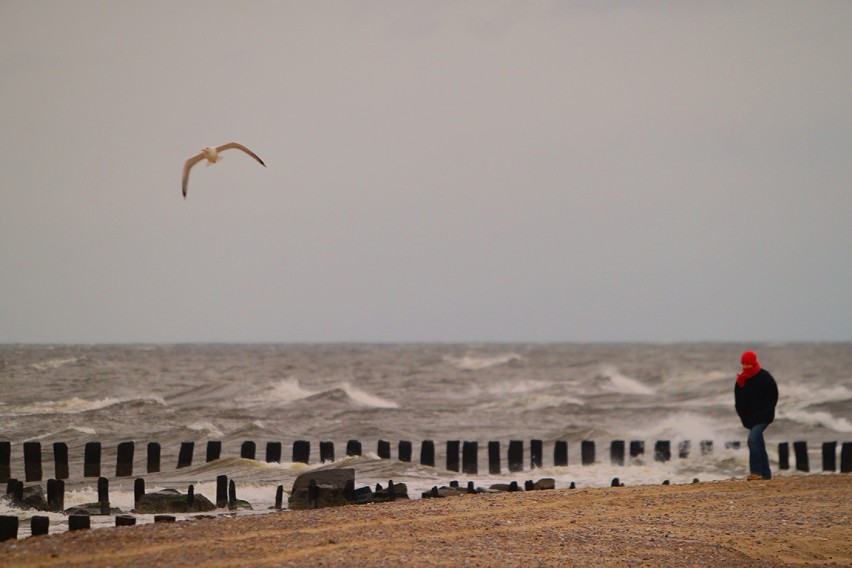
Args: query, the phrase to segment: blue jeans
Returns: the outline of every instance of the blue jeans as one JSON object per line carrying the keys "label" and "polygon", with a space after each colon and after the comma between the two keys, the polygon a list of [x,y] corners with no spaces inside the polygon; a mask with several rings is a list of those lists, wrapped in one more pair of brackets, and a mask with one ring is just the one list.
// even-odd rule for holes
{"label": "blue jeans", "polygon": [[750,473],[762,475],[766,479],[771,479],[771,472],[763,434],[769,424],[764,423],[755,425],[750,430],[748,436],[748,445],[750,453],[749,459]]}

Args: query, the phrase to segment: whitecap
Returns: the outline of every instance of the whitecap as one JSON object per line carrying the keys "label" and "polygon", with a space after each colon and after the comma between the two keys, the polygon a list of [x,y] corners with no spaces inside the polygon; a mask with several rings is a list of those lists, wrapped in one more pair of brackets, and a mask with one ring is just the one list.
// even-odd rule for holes
{"label": "whitecap", "polygon": [[661,420],[646,427],[626,431],[626,437],[641,439],[659,439],[704,440],[725,437],[718,430],[719,425],[717,421],[709,417],[687,412],[682,412],[669,415]]}
{"label": "whitecap", "polygon": [[612,366],[607,366],[602,369],[602,374],[609,380],[601,385],[603,389],[611,392],[615,392],[623,394],[646,395],[652,395],[656,393],[654,389],[643,384],[637,380],[620,373],[616,367]]}
{"label": "whitecap", "polygon": [[72,357],[68,358],[57,358],[30,365],[30,368],[39,371],[43,371],[52,370],[66,365],[75,363],[82,360],[82,358],[76,357]]}
{"label": "whitecap", "polygon": [[521,356],[515,353],[507,353],[503,354],[488,357],[464,356],[459,358],[453,357],[443,357],[444,361],[460,370],[464,370],[468,371],[486,369],[494,366],[506,364],[518,360],[522,360]]}
{"label": "whitecap", "polygon": [[356,388],[348,382],[341,383],[340,388],[346,393],[349,398],[358,403],[369,407],[378,408],[397,408],[400,406],[396,402],[376,396]]}
{"label": "whitecap", "polygon": [[75,397],[69,399],[54,401],[43,401],[17,407],[11,407],[3,408],[1,414],[7,416],[21,416],[55,414],[74,414],[101,409],[118,404],[134,401],[153,401],[165,405],[164,399],[157,397],[147,397],[143,398],[133,397],[107,397],[95,400],[88,400]]}
{"label": "whitecap", "polygon": [[852,432],[852,424],[848,419],[835,416],[828,412],[822,411],[808,411],[800,409],[778,411],[776,418],[785,418],[803,424],[811,426],[820,426],[838,432],[847,433]]}
{"label": "whitecap", "polygon": [[217,427],[211,422],[204,421],[202,422],[196,422],[191,424],[186,427],[191,430],[196,431],[207,434],[213,437],[223,437],[224,433]]}

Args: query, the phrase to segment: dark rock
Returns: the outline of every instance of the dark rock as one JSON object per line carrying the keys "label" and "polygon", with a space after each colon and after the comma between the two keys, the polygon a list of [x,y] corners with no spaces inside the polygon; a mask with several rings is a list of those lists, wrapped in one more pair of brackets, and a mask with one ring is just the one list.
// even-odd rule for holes
{"label": "dark rock", "polygon": [[407,487],[405,483],[391,483],[388,487],[377,491],[373,495],[373,502],[383,502],[397,500],[405,500],[409,499]]}
{"label": "dark rock", "polygon": [[555,489],[555,480],[552,478],[543,478],[533,483],[533,490],[550,490]]}
{"label": "dark rock", "polygon": [[44,491],[41,485],[33,485],[35,486],[24,487],[21,502],[20,500],[19,507],[34,509],[41,511],[48,511],[49,508]]}
{"label": "dark rock", "polygon": [[96,502],[94,503],[88,503],[72,507],[65,510],[66,515],[71,516],[71,515],[92,516],[117,515],[123,515],[125,512],[118,508],[110,508],[107,512],[103,512],[101,503]]}
{"label": "dark rock", "polygon": [[155,493],[147,493],[139,499],[136,505],[136,512],[146,514],[184,513],[201,512],[205,512],[215,510],[216,506],[208,499],[204,496],[200,494],[195,494],[192,505],[189,505],[188,496],[173,489],[164,489]]}
{"label": "dark rock", "polygon": [[354,468],[341,468],[311,471],[301,474],[295,481],[288,502],[288,508],[293,509],[306,509],[339,506],[352,503],[352,487],[354,483]]}

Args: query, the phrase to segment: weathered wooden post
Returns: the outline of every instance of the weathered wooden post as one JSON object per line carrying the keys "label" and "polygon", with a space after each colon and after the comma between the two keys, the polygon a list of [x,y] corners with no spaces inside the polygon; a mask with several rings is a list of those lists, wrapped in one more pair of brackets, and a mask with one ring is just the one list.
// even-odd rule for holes
{"label": "weathered wooden post", "polygon": [[116,473],[116,477],[127,477],[132,476],[134,455],[135,451],[135,445],[133,441],[126,441],[118,444],[117,451]]}
{"label": "weathered wooden post", "polygon": [[161,459],[160,461],[161,453],[161,448],[159,443],[155,442],[149,442],[147,445],[147,473],[155,473],[160,472]]}
{"label": "weathered wooden post", "polygon": [[212,462],[220,459],[221,455],[222,445],[222,441],[208,441],[206,451],[206,463]]}
{"label": "weathered wooden post", "polygon": [[524,452],[523,447],[523,441],[519,440],[510,440],[508,450],[508,464],[509,472],[518,472],[523,471],[523,456]]}
{"label": "weathered wooden post", "polygon": [[101,442],[89,442],[85,444],[84,455],[84,477],[100,477],[101,459]]}
{"label": "weathered wooden post", "polygon": [[568,458],[568,445],[567,441],[561,440],[556,440],[554,447],[554,466],[560,467],[561,466],[568,466],[569,463]]}
{"label": "weathered wooden post", "polygon": [[134,482],[134,507],[136,508],[141,500],[145,495],[146,491],[145,484],[145,480],[142,478],[137,478]]}
{"label": "weathered wooden post", "polygon": [[538,439],[531,440],[530,453],[530,459],[531,469],[534,469],[543,467],[543,444],[542,440]]}
{"label": "weathered wooden post", "polygon": [[42,467],[41,444],[38,442],[25,442],[23,445],[25,468],[25,481],[41,481],[42,477]]}
{"label": "weathered wooden post", "polygon": [[611,443],[611,464],[616,465],[623,466],[625,462],[625,441],[621,440],[613,440]]}
{"label": "weathered wooden post", "polygon": [[187,506],[190,511],[193,509],[195,501],[194,485],[190,484],[187,490]]}
{"label": "weathered wooden post", "polygon": [[191,441],[181,442],[177,466],[177,469],[188,467],[192,465],[194,449],[194,442]]}
{"label": "weathered wooden post", "polygon": [[136,518],[132,515],[117,515],[115,518],[115,526],[134,526],[136,523]]}
{"label": "weathered wooden post", "polygon": [[41,536],[49,534],[49,517],[45,516],[33,516],[31,520],[31,536]]}
{"label": "weathered wooden post", "polygon": [[16,516],[9,516],[5,515],[0,517],[0,542],[17,539],[17,535],[19,526],[19,518]]}
{"label": "weathered wooden post", "polygon": [[712,454],[713,448],[713,440],[701,440],[700,445],[701,455],[704,456]]}
{"label": "weathered wooden post", "polygon": [[807,448],[807,441],[797,441],[793,443],[796,461],[796,467],[797,471],[809,472],[809,462]]}
{"label": "weathered wooden post", "polygon": [[227,475],[218,475],[217,478],[216,505],[217,508],[221,508],[225,507],[228,503],[228,480]]}
{"label": "weathered wooden post", "polygon": [[836,472],[836,457],[837,441],[834,442],[824,442],[822,446],[822,457],[823,471]]}
{"label": "weathered wooden post", "polygon": [[679,443],[678,451],[678,455],[680,459],[684,459],[688,458],[690,453],[691,447],[691,440],[684,440]]}
{"label": "weathered wooden post", "polygon": [[595,463],[595,442],[591,440],[583,440],[581,443],[581,457],[582,465],[590,465]]}
{"label": "weathered wooden post", "polygon": [[645,442],[642,440],[632,440],[629,445],[629,452],[630,458],[637,458],[644,455],[645,449]]}
{"label": "weathered wooden post", "polygon": [[109,515],[110,511],[109,490],[108,491],[109,482],[106,477],[100,477],[98,480],[97,491],[98,489],[98,502],[100,506],[100,511],[102,515]]}
{"label": "weathered wooden post", "polygon": [[279,441],[268,441],[266,448],[266,463],[280,463],[282,454],[282,443]]}
{"label": "weathered wooden post", "polygon": [[83,530],[90,529],[91,525],[90,516],[86,514],[74,514],[69,516],[68,517],[68,523],[69,531]]}
{"label": "weathered wooden post", "polygon": [[425,440],[421,442],[420,464],[425,466],[434,467],[435,465],[435,454],[434,441],[430,440]]}
{"label": "weathered wooden post", "polygon": [[655,445],[655,461],[662,462],[668,462],[671,458],[671,449],[669,441],[657,441]]}
{"label": "weathered wooden post", "polygon": [[283,485],[279,485],[276,490],[275,505],[275,510],[281,510],[283,506]]}
{"label": "weathered wooden post", "polygon": [[298,440],[293,443],[293,463],[302,463],[309,464],[310,446],[310,442],[305,440]]}
{"label": "weathered wooden post", "polygon": [[783,442],[778,444],[779,468],[781,470],[788,470],[790,466],[789,465],[789,442]]}
{"label": "weathered wooden post", "polygon": [[457,440],[446,442],[446,469],[449,471],[459,472],[459,456],[460,442]]}
{"label": "weathered wooden post", "polygon": [[852,442],[844,442],[841,447],[841,462],[840,469],[841,473],[845,473],[852,472]]}
{"label": "weathered wooden post", "polygon": [[335,461],[335,456],[334,445],[332,441],[320,441],[319,449],[320,453],[320,462],[322,463]]}
{"label": "weathered wooden post", "polygon": [[256,443],[253,441],[244,441],[241,446],[241,453],[240,457],[243,459],[254,460],[256,459]]}
{"label": "weathered wooden post", "polygon": [[391,459],[391,451],[390,442],[385,440],[379,440],[377,446],[377,453],[380,459]]}
{"label": "weathered wooden post", "polygon": [[55,512],[62,512],[64,509],[64,502],[65,482],[62,480],[48,479],[47,484],[47,501],[49,510]]}
{"label": "weathered wooden post", "polygon": [[475,475],[478,474],[478,441],[464,441],[462,449],[462,469],[463,473]]}
{"label": "weathered wooden post", "polygon": [[488,445],[489,465],[489,474],[501,474],[500,449],[500,441],[489,441]]}
{"label": "weathered wooden post", "polygon": [[236,510],[237,506],[237,500],[236,493],[235,482],[232,478],[230,481],[229,479],[228,494],[228,506],[229,510]]}
{"label": "weathered wooden post", "polygon": [[[0,444],[0,483],[8,482],[11,477],[11,443],[8,441],[2,441]],[[17,526],[15,531],[17,534]]]}
{"label": "weathered wooden post", "polygon": [[410,441],[402,440],[398,444],[398,457],[399,461],[404,462],[412,462],[412,444]]}
{"label": "weathered wooden post", "polygon": [[362,446],[361,442],[357,440],[352,439],[347,442],[346,453],[347,457],[360,456],[362,455]]}

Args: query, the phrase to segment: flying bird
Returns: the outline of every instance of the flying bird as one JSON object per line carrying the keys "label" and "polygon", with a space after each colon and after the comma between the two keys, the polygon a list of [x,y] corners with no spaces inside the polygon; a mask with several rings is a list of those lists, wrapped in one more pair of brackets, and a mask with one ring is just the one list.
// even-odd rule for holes
{"label": "flying bird", "polygon": [[236,142],[231,142],[215,147],[207,146],[203,147],[200,153],[187,159],[184,165],[182,184],[182,193],[185,200],[187,193],[189,170],[197,163],[205,159],[207,160],[207,165],[215,163],[221,159],[220,153],[225,150],[230,149],[237,149],[244,152],[259,162],[262,166],[266,167],[263,161],[253,152],[243,145]]}

